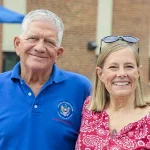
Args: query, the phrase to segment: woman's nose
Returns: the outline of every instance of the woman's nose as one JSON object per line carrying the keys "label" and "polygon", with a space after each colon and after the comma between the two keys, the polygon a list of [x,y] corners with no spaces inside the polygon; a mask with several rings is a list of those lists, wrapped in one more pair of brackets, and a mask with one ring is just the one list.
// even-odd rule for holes
{"label": "woman's nose", "polygon": [[126,77],[127,75],[126,70],[124,68],[120,68],[117,73],[117,76],[120,77]]}

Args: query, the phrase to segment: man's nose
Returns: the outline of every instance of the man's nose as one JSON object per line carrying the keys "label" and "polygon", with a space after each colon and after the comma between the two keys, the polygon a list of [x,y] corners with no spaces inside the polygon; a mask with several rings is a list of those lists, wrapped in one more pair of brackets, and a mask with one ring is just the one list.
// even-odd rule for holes
{"label": "man's nose", "polygon": [[45,40],[41,39],[37,41],[35,46],[35,50],[39,52],[44,52],[46,48],[45,45],[44,41]]}

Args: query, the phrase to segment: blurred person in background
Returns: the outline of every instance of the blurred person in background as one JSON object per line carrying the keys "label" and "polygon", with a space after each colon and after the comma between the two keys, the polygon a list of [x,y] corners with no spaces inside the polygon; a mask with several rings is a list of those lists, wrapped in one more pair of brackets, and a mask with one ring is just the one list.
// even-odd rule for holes
{"label": "blurred person in background", "polygon": [[85,77],[76,73],[69,72],[62,70],[57,67],[56,62],[62,55],[64,50],[61,44],[64,28],[64,26],[60,18],[54,13],[47,10],[40,9],[29,12],[25,17],[22,24],[22,32],[20,37],[14,37],[14,46],[17,54],[20,58],[20,62],[10,71],[6,72],[0,74],[0,86],[1,84],[0,93],[0,150],[71,150],[75,149],[75,143],[77,139],[78,133],[80,127],[82,106],[86,97],[90,95],[91,84],[89,80]]}
{"label": "blurred person in background", "polygon": [[76,150],[141,150],[146,150],[150,149],[150,108],[149,104],[145,101],[142,90],[140,73],[141,67],[139,59],[139,53],[138,40],[136,37],[128,36],[106,36],[101,41],[101,46],[104,41],[106,43],[100,52],[97,63],[95,71],[95,76],[93,94],[87,98],[83,106],[82,119],[81,127],[76,145]]}

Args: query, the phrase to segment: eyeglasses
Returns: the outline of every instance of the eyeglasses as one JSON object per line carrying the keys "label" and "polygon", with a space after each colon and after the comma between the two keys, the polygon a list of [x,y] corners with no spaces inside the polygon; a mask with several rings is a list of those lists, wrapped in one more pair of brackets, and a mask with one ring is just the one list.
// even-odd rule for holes
{"label": "eyeglasses", "polygon": [[[131,43],[138,43],[139,39],[135,37],[131,36],[107,36],[101,39],[100,49],[100,53],[101,53],[102,41],[106,43],[111,43],[115,42],[119,40],[121,40]],[[138,46],[138,54],[139,52],[139,44]]]}

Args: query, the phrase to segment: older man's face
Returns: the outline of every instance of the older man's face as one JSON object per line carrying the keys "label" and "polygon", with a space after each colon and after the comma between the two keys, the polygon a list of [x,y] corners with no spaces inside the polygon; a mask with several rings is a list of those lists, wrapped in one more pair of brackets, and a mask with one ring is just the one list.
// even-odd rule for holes
{"label": "older man's face", "polygon": [[36,21],[34,21],[29,24],[29,25],[26,33],[20,38],[16,37],[14,41],[15,45],[16,52],[19,57],[20,55],[21,65],[22,69],[37,71],[45,71],[51,69],[53,65],[56,61],[59,56],[63,53],[63,48],[58,46],[58,32],[54,25],[46,22]]}

